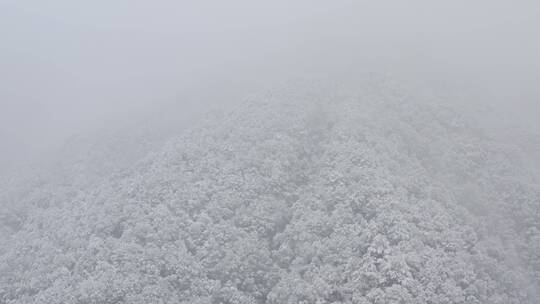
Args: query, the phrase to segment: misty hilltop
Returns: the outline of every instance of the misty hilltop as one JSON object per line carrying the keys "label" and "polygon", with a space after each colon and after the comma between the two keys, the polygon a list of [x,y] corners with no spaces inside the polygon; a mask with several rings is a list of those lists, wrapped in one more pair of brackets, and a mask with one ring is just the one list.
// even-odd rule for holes
{"label": "misty hilltop", "polygon": [[[225,113],[212,115],[199,124],[174,135],[168,130],[142,146],[137,138],[117,135],[97,149],[106,152],[92,153],[93,146],[82,146],[92,160],[64,159],[56,179],[31,183],[31,196],[25,184],[0,188],[0,226],[0,303],[360,303],[537,303],[540,299],[540,185],[518,146],[493,135],[469,115],[441,99],[403,88],[381,77],[349,85],[314,79],[295,81],[254,97]],[[106,164],[109,169],[97,170],[91,181],[79,179],[90,169],[79,164]],[[125,150],[106,149],[129,137]],[[121,155],[133,150],[127,162]],[[18,208],[7,208],[16,200]]]}

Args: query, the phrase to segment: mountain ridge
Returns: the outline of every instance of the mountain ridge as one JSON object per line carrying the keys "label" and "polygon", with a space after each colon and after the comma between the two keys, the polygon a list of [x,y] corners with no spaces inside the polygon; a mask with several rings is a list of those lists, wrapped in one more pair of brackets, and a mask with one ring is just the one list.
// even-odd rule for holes
{"label": "mountain ridge", "polygon": [[135,165],[75,197],[73,201],[35,212],[0,256],[0,299],[7,303],[409,303],[534,303],[538,298],[540,259],[535,254],[540,234],[535,228],[539,220],[538,187],[514,158],[515,152],[495,142],[443,103],[416,97],[379,80],[352,91],[333,83],[309,80],[255,97],[224,116],[210,118],[199,127],[190,129]]}

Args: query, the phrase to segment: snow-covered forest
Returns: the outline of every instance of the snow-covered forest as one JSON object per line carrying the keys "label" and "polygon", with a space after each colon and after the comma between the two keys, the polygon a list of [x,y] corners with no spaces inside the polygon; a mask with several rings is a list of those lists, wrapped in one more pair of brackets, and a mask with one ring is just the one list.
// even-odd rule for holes
{"label": "snow-covered forest", "polygon": [[[16,208],[2,210],[3,237],[0,252],[0,299],[6,303],[536,303],[540,281],[540,186],[519,145],[509,145],[434,96],[415,95],[384,79],[366,78],[352,89],[326,80],[296,80],[248,100],[223,115],[214,115],[169,140],[153,144],[144,140],[146,134],[112,137],[72,155],[56,173],[32,178],[2,191],[2,204],[17,201]],[[129,150],[136,161],[114,161],[119,155],[126,156]]]}
{"label": "snow-covered forest", "polygon": [[325,4],[315,1],[269,4],[238,1],[227,5],[158,1],[161,5],[125,2],[86,4],[60,0],[31,5],[9,0],[0,4],[0,34],[6,34],[5,53],[0,51],[0,271],[0,304],[189,304],[327,304],[535,304],[540,302],[540,134],[537,78],[540,68],[540,45],[531,39],[540,28],[538,4],[517,8],[503,1],[484,5],[423,4],[420,0],[404,4]]}

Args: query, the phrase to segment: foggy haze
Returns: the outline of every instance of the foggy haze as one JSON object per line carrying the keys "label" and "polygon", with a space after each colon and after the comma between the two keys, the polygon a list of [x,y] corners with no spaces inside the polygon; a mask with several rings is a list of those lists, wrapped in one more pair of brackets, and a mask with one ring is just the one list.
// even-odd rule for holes
{"label": "foggy haze", "polygon": [[313,0],[279,1],[65,0],[40,1],[0,0],[0,303],[271,303],[539,303],[540,287],[540,4],[536,1],[485,0],[473,1],[393,1]]}
{"label": "foggy haze", "polygon": [[239,98],[252,87],[313,73],[327,75],[359,71],[387,72],[413,74],[415,78],[448,82],[457,86],[472,87],[486,96],[484,102],[516,108],[519,115],[538,115],[538,80],[540,76],[540,43],[537,36],[540,25],[540,6],[534,1],[412,1],[402,2],[332,1],[275,1],[260,3],[249,1],[156,1],[95,1],[87,2],[61,1],[4,1],[0,3],[0,34],[2,41],[0,52],[1,101],[0,128],[3,145],[8,143],[3,160],[19,155],[32,155],[50,144],[59,144],[69,136],[122,116],[127,117],[172,101],[184,107],[194,106],[184,92],[198,90],[224,91],[228,98],[219,99],[219,93],[211,100],[196,103],[224,103]]}

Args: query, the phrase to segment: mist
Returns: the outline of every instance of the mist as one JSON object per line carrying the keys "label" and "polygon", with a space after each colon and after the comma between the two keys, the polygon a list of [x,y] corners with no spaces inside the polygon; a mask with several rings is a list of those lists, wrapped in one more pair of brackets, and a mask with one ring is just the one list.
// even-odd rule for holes
{"label": "mist", "polygon": [[[540,85],[540,4],[536,1],[422,1],[305,1],[138,1],[119,0],[71,1],[0,1],[0,303],[220,303],[534,303],[540,296]],[[150,266],[137,264],[139,260],[152,261]]]}
{"label": "mist", "polygon": [[[269,83],[310,74],[335,75],[367,71],[411,75],[417,79],[440,82],[466,89],[473,88],[489,103],[513,109],[520,115],[538,117],[539,42],[538,37],[540,6],[533,1],[524,1],[517,4],[511,1],[456,1],[448,2],[414,1],[405,3],[353,1],[337,1],[331,4],[323,1],[273,1],[269,3],[254,3],[250,1],[214,2],[160,1],[156,3],[141,1],[94,1],[87,3],[68,1],[5,1],[1,2],[1,94],[2,110],[0,116],[3,147],[3,161],[18,156],[36,157],[36,152],[59,144],[69,136],[115,119],[135,115],[168,103],[176,103],[181,108],[197,107],[207,109],[218,103],[235,102],[253,87],[270,87]],[[211,100],[191,102],[187,92],[215,91]]]}

